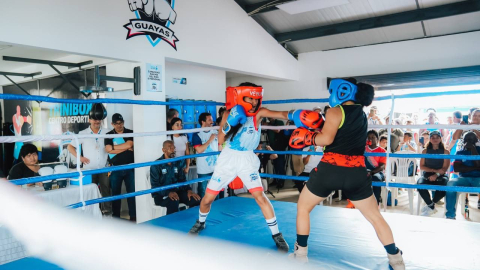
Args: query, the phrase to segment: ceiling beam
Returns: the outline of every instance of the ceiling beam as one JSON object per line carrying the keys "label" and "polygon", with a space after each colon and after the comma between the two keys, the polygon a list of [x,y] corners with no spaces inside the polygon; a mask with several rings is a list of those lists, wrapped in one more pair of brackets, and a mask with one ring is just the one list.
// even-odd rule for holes
{"label": "ceiling beam", "polygon": [[429,8],[413,10],[399,13],[376,17],[341,23],[295,31],[275,34],[274,37],[280,43],[309,39],[352,32],[378,28],[435,19],[451,16],[460,15],[480,11],[480,0],[470,0],[466,1],[443,5]]}
{"label": "ceiling beam", "polygon": [[252,16],[276,10],[279,10],[276,6],[290,2],[296,1],[298,0],[278,0],[276,1],[272,0],[268,0],[255,4],[247,5],[243,5],[242,7],[249,16]]}

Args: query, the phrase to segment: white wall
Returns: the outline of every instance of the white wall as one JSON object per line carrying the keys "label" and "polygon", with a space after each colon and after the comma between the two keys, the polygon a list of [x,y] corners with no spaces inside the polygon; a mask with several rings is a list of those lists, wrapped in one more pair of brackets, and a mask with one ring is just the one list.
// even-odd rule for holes
{"label": "white wall", "polygon": [[[165,83],[166,85],[166,94],[171,98],[202,100],[211,100],[221,102],[225,102],[226,76],[226,72],[223,70],[201,67],[192,65],[167,62],[166,67]],[[187,84],[184,85],[173,82],[173,78],[187,78]]]}
{"label": "white wall", "polygon": [[[368,75],[401,72],[480,65],[480,52],[478,44],[480,44],[480,32],[462,34],[393,43],[338,50],[299,54],[299,80],[290,82],[266,79],[252,76],[231,78],[227,79],[227,85],[237,85],[242,82],[247,81],[262,85],[265,89],[265,100],[289,99],[298,98],[324,98],[328,97],[326,82],[326,77],[339,77]],[[315,104],[287,104],[285,105],[269,105],[268,108],[287,110],[293,108],[308,108]]]}
{"label": "white wall", "polygon": [[153,48],[144,35],[126,40],[128,30],[122,27],[136,17],[130,10],[127,1],[109,0],[90,0],[74,1],[50,0],[39,1],[33,0],[0,1],[0,10],[5,11],[9,10],[19,12],[1,12],[0,25],[9,26],[0,28],[0,42],[25,45],[105,58],[126,60],[140,62],[157,62],[164,58],[173,59],[219,68],[273,78],[294,79],[298,78],[297,62],[282,46],[251,18],[232,0],[187,0],[175,1],[176,21],[171,27],[179,39],[177,51],[163,41]]}

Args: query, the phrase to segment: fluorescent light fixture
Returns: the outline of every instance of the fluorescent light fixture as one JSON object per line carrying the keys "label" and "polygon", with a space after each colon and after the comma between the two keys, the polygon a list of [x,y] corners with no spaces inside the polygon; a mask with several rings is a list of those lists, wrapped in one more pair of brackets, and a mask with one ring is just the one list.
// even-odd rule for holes
{"label": "fluorescent light fixture", "polygon": [[312,11],[337,6],[344,5],[350,3],[349,0],[297,0],[299,1],[288,2],[290,3],[283,4],[276,6],[278,8],[292,15]]}

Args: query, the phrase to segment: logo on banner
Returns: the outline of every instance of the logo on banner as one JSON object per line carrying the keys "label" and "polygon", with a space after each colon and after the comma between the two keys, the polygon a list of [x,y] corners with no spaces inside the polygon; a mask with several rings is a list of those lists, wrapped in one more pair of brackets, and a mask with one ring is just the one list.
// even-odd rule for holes
{"label": "logo on banner", "polygon": [[128,31],[126,39],[129,39],[138,36],[145,36],[154,48],[162,39],[177,50],[176,43],[179,41],[174,32],[169,28],[171,24],[175,23],[177,15],[174,9],[175,0],[128,0],[128,4],[131,11],[135,13],[137,19],[130,19],[130,23],[123,25]]}

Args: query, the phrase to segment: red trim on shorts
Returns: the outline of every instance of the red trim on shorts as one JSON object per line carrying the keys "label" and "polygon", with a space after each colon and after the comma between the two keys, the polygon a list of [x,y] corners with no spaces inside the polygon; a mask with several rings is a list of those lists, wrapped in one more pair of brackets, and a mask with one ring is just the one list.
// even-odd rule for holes
{"label": "red trim on shorts", "polygon": [[202,146],[200,145],[194,145],[193,147],[195,148],[199,146]]}
{"label": "red trim on shorts", "polygon": [[254,193],[252,192],[262,191],[263,192],[264,191],[263,187],[258,187],[254,188],[247,190],[252,194]]}
{"label": "red trim on shorts", "polygon": [[365,158],[362,154],[361,156],[346,155],[335,153],[329,152],[325,152],[321,160],[321,162],[322,162],[333,165],[343,167],[366,167],[365,162]]}
{"label": "red trim on shorts", "polygon": [[207,188],[206,191],[208,193],[213,195],[217,195],[221,192],[219,191],[215,191],[211,189]]}

